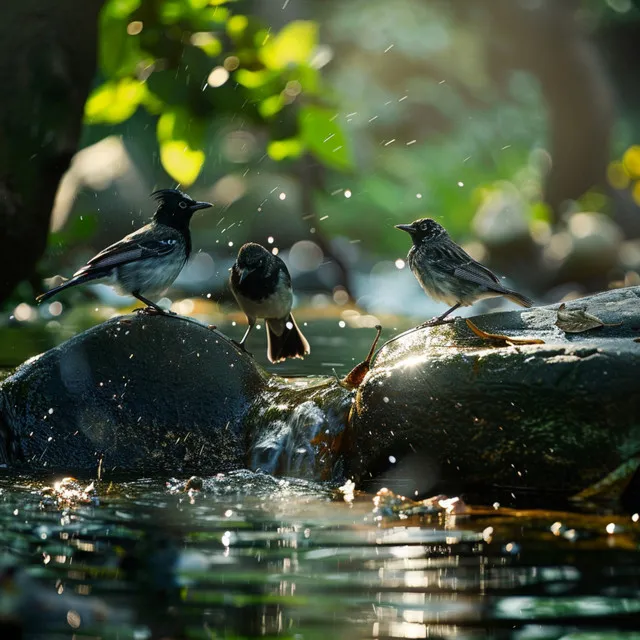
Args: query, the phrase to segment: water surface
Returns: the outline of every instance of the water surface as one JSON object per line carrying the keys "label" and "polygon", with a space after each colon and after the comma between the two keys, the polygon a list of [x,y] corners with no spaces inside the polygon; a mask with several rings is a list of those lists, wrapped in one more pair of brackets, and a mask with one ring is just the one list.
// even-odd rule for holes
{"label": "water surface", "polygon": [[71,637],[74,632],[102,638],[477,638],[634,638],[640,614],[639,526],[629,516],[545,511],[515,511],[497,506],[475,509],[445,499],[407,509],[393,497],[382,502],[363,495],[350,504],[328,486],[241,471],[205,480],[201,491],[186,491],[182,481],[139,480],[117,483],[101,482],[82,494],[89,482],[69,483],[51,492],[42,478],[0,478],[0,523],[4,552],[0,628],[10,620],[43,637]]}

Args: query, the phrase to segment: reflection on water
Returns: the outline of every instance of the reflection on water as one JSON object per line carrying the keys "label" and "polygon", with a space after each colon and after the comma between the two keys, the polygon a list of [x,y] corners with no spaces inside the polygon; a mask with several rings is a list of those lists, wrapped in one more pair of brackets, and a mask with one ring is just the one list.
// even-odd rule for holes
{"label": "reflection on water", "polygon": [[185,491],[184,482],[137,481],[86,486],[88,482],[70,483],[53,492],[42,489],[48,480],[0,479],[0,525],[2,532],[0,631],[22,626],[30,637],[49,637],[156,638],[216,638],[275,637],[303,639],[338,638],[495,638],[539,639],[636,638],[640,611],[640,526],[632,517],[543,511],[516,511],[500,508],[469,509],[462,501],[437,500],[426,505],[407,505],[362,496],[349,503],[326,486],[244,472],[204,480],[202,491]]}

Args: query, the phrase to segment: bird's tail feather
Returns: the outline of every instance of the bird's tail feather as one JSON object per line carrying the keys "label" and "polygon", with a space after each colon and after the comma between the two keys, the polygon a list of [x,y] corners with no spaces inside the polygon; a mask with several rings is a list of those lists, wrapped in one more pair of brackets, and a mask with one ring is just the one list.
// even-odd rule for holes
{"label": "bird's tail feather", "polygon": [[81,276],[73,278],[50,290],[36,297],[36,302],[41,303],[56,295],[61,291],[68,288],[91,281],[99,277],[98,275],[88,275],[86,274]]}
{"label": "bird's tail feather", "polygon": [[519,293],[512,290],[506,289],[504,295],[513,302],[521,306],[529,308],[533,306],[534,302],[527,297]]}
{"label": "bird's tail feather", "polygon": [[270,362],[275,363],[280,362],[288,358],[302,358],[310,353],[310,345],[298,327],[291,313],[286,321],[285,328],[282,335],[278,336],[272,329],[268,321],[266,321],[268,345],[267,355]]}

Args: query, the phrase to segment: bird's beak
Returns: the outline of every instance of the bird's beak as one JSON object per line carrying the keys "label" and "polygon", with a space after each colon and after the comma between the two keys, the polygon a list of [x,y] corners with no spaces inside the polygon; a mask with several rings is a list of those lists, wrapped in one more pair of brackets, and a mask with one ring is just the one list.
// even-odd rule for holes
{"label": "bird's beak", "polygon": [[402,230],[408,233],[412,233],[415,230],[412,224],[398,224],[400,225],[395,225],[395,228]]}
{"label": "bird's beak", "polygon": [[211,203],[207,202],[195,202],[194,204],[189,207],[193,211],[209,208],[213,206]]}
{"label": "bird's beak", "polygon": [[239,284],[240,283],[242,283],[248,275],[254,271],[254,269],[250,269],[245,267],[240,270]]}

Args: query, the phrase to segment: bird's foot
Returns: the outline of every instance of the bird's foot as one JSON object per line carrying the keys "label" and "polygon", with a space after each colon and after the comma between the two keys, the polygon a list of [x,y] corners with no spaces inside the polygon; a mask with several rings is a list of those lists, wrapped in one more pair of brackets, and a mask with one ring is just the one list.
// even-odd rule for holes
{"label": "bird's foot", "polygon": [[244,343],[243,342],[239,342],[235,340],[231,339],[231,343],[232,342],[240,349],[245,353],[251,357],[253,357],[253,354],[247,350]]}
{"label": "bird's foot", "polygon": [[423,328],[439,326],[445,324],[453,323],[460,317],[451,317],[447,318],[435,317],[430,320],[423,323],[417,326],[416,329],[421,329]]}
{"label": "bird's foot", "polygon": [[418,325],[414,328],[417,330],[425,328],[437,326],[439,323],[438,317],[424,322],[419,325]]}
{"label": "bird's foot", "polygon": [[174,311],[166,310],[156,307],[148,306],[134,309],[134,312],[139,314],[152,315],[177,316],[177,315]]}

